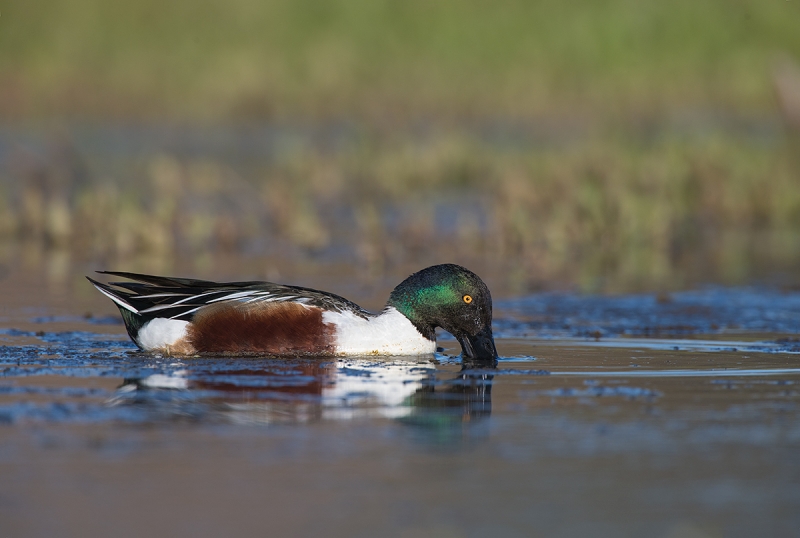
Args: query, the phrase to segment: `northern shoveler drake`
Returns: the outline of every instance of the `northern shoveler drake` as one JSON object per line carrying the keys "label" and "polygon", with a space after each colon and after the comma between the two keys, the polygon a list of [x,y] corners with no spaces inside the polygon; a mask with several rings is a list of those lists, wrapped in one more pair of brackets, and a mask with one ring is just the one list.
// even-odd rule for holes
{"label": "northern shoveler drake", "polygon": [[193,279],[154,276],[124,272],[99,272],[131,280],[104,284],[87,277],[96,288],[115,302],[121,313],[129,335],[140,349],[175,355],[192,355],[206,353],[284,355],[430,355],[436,351],[435,329],[439,327],[452,334],[461,344],[463,358],[494,361],[497,357],[491,326],[493,302],[488,288],[478,275],[454,263],[429,267],[411,275],[393,290],[383,310],[376,315],[339,296],[314,289],[256,281],[220,283]]}

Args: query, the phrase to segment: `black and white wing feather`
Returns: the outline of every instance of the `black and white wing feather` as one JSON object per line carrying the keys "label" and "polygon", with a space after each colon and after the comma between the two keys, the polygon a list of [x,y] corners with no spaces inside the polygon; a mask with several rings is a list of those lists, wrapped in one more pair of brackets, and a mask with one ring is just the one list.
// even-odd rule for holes
{"label": "black and white wing feather", "polygon": [[97,272],[127,279],[131,281],[103,283],[87,277],[92,284],[120,307],[147,319],[162,318],[190,321],[195,313],[205,306],[225,302],[233,302],[255,306],[275,302],[295,302],[337,312],[349,311],[365,319],[373,315],[351,301],[334,294],[297,286],[291,286],[259,281],[218,283],[210,281],[183,278],[163,277],[124,272],[99,271]]}

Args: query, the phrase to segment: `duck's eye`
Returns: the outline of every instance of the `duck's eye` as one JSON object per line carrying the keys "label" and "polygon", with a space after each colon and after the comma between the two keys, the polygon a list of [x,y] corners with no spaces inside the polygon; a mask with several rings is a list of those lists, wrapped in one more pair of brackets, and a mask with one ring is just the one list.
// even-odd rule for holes
{"label": "duck's eye", "polygon": [[468,295],[464,295],[463,297],[463,301],[467,304],[470,304],[473,300],[472,296]]}

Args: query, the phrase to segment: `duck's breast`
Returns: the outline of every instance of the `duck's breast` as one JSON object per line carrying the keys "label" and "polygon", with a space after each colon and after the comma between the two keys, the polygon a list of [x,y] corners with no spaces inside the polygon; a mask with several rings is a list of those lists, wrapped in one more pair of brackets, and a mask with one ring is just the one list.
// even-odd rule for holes
{"label": "duck's breast", "polygon": [[335,350],[337,354],[346,355],[421,355],[435,353],[437,343],[423,336],[406,317],[394,308],[390,306],[380,314],[366,319],[350,311],[339,312],[327,311],[323,313],[322,321],[335,327]]}

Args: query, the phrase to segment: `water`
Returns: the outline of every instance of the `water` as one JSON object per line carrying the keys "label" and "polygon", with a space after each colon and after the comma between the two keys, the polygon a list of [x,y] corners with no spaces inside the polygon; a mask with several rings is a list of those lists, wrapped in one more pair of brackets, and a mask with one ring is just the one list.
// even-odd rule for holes
{"label": "water", "polygon": [[[442,353],[426,358],[281,359],[227,358],[180,359],[142,354],[130,343],[112,308],[98,298],[33,300],[37,290],[18,288],[0,318],[0,536],[166,535],[475,537],[482,536],[793,536],[800,527],[800,296],[773,290],[714,288],[665,296],[587,297],[553,293],[497,302],[495,327],[501,360],[496,368],[462,366],[455,341],[442,334]],[[83,317],[83,301],[91,301],[97,314]]]}

